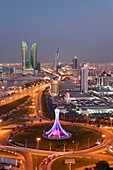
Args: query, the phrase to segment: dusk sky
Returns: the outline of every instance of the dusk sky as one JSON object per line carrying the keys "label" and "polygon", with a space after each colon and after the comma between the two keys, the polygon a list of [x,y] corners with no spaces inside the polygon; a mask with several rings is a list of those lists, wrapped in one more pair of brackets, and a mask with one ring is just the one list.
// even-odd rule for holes
{"label": "dusk sky", "polygon": [[30,53],[31,44],[35,42],[39,44],[38,53],[38,57],[41,62],[49,61],[53,61],[58,46],[60,50],[60,56],[59,60],[64,61],[71,62],[73,57],[77,55],[80,61],[100,62],[111,61],[113,62],[113,0],[0,0],[0,62],[21,62],[21,44],[22,40],[27,41],[29,48],[29,55]]}

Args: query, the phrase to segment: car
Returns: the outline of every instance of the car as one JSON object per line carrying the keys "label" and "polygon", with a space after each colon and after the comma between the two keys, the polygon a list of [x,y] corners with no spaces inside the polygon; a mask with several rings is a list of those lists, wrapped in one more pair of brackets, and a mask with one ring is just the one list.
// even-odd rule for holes
{"label": "car", "polygon": [[45,165],[47,165],[50,161],[48,158],[45,162]]}
{"label": "car", "polygon": [[53,156],[48,156],[48,159],[51,160],[53,159]]}
{"label": "car", "polygon": [[44,165],[45,164],[45,160],[44,159],[41,163],[41,165]]}
{"label": "car", "polygon": [[97,141],[96,144],[99,145],[102,143],[99,141]]}

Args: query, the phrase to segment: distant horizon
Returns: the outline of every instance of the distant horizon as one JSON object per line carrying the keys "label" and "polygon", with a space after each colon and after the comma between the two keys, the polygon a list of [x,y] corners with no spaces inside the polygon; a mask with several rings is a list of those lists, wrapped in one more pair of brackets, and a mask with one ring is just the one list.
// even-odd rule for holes
{"label": "distant horizon", "polygon": [[[78,63],[83,63],[87,62],[85,63],[96,64],[113,64],[113,61],[109,62],[111,61],[105,62],[97,62],[83,61],[79,61],[78,59]],[[1,62],[0,64],[14,64],[19,63],[17,64],[22,64],[22,62]],[[68,64],[72,63],[72,61],[68,62],[69,61],[59,61],[59,63],[65,63],[63,64],[70,63]],[[51,63],[52,64],[54,62],[46,61],[42,61],[44,62],[39,61],[39,62],[44,63]]]}

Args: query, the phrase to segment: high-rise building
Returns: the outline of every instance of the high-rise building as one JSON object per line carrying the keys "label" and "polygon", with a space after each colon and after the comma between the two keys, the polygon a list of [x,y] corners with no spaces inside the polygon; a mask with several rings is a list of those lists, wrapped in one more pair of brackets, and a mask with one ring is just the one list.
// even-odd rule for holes
{"label": "high-rise building", "polygon": [[29,58],[28,53],[28,46],[26,42],[22,41],[22,65],[23,75],[25,72],[25,70],[32,68]]}
{"label": "high-rise building", "polygon": [[35,43],[32,44],[31,51],[31,57],[29,57],[28,52],[28,46],[26,42],[22,41],[22,64],[23,72],[22,70],[23,74],[35,74],[35,70],[37,70],[37,66],[38,62],[37,57],[37,44]]}
{"label": "high-rise building", "polygon": [[25,71],[26,65],[26,59],[28,56],[28,46],[26,42],[22,41],[22,63],[23,73]]}
{"label": "high-rise building", "polygon": [[55,54],[54,67],[54,71],[56,71],[57,73],[58,69],[58,64],[59,52],[59,48],[57,48],[57,50]]}
{"label": "high-rise building", "polygon": [[38,47],[36,43],[33,43],[31,49],[31,54],[30,61],[33,69],[36,70],[38,60],[37,59],[37,49]]}
{"label": "high-rise building", "polygon": [[88,91],[88,66],[87,65],[83,65],[85,66],[81,67],[81,73],[80,77],[81,83],[81,92],[83,93],[87,93]]}
{"label": "high-rise building", "polygon": [[105,77],[98,77],[97,80],[97,86],[100,87],[105,86]]}
{"label": "high-rise building", "polygon": [[58,80],[52,80],[51,87],[50,86],[50,91],[52,96],[57,96],[59,93],[59,84]]}
{"label": "high-rise building", "polygon": [[78,65],[78,58],[75,56],[73,59],[73,63],[72,67],[73,69],[77,69]]}

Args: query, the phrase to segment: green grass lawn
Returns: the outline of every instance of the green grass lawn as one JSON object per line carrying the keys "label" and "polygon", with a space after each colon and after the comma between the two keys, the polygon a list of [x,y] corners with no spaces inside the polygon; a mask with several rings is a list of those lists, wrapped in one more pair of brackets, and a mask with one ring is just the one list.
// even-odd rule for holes
{"label": "green grass lawn", "polygon": [[[27,139],[28,143],[28,147],[35,148],[36,148],[36,138],[39,137],[41,138],[41,140],[39,144],[39,148],[41,149],[45,149],[46,150],[50,149],[50,145],[52,149],[52,150],[61,151],[63,150],[65,143],[65,146],[66,150],[75,149],[73,150],[78,150],[87,148],[89,144],[89,147],[94,146],[96,142],[101,136],[101,134],[88,129],[77,126],[63,126],[64,129],[69,132],[72,133],[72,137],[68,139],[64,140],[60,140],[56,141],[57,140],[51,140],[43,138],[42,135],[44,131],[48,131],[51,128],[52,124],[51,125],[47,124],[42,124],[44,125],[36,126],[32,127],[18,133],[14,135],[13,136],[13,140],[20,143],[25,144],[25,140]],[[72,142],[72,141],[74,141],[73,145]]]}
{"label": "green grass lawn", "polygon": [[72,169],[73,169],[85,166],[88,167],[86,166],[94,164],[100,160],[95,158],[94,159],[92,158],[87,158],[73,157],[62,157],[64,158],[60,158],[53,163],[52,166],[52,170],[56,170],[61,169],[62,166],[62,170],[69,170],[69,168],[67,164],[65,164],[65,159],[75,159],[75,164],[72,165]]}

